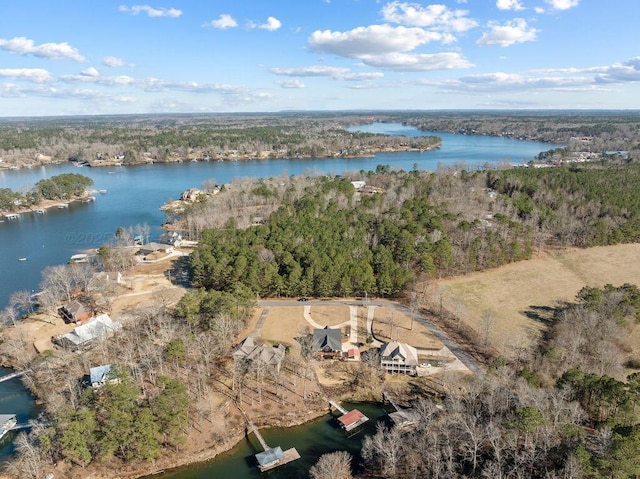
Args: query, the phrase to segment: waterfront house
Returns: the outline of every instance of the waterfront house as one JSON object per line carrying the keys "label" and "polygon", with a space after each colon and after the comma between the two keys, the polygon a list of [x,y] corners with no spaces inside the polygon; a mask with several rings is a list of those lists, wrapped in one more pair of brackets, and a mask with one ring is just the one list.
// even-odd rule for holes
{"label": "waterfront house", "polygon": [[340,329],[331,329],[328,326],[322,329],[315,329],[313,332],[313,339],[312,350],[315,356],[321,359],[331,359],[340,358],[342,355],[342,335]]}
{"label": "waterfront house", "polygon": [[170,245],[174,247],[180,246],[182,242],[182,237],[177,231],[173,231],[163,233],[159,237],[159,243]]}
{"label": "waterfront house", "polygon": [[77,327],[71,332],[58,336],[53,339],[54,343],[66,349],[73,351],[81,351],[86,349],[96,342],[104,340],[111,336],[122,328],[121,323],[115,322],[105,313],[90,319],[87,323]]}
{"label": "waterfront house", "polygon": [[237,349],[232,354],[234,360],[245,360],[249,362],[258,363],[272,369],[276,373],[280,373],[281,364],[286,352],[285,347],[280,344],[274,346],[264,345],[257,345],[253,337],[249,336],[245,340],[241,342]]}
{"label": "waterfront house", "polygon": [[383,344],[380,348],[381,367],[389,372],[393,372],[415,374],[418,363],[417,349],[405,343],[400,343],[396,341]]}

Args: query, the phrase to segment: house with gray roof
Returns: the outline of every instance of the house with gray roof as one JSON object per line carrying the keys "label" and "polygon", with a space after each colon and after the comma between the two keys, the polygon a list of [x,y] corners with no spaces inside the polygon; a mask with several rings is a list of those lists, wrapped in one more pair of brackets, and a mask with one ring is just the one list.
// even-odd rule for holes
{"label": "house with gray roof", "polygon": [[315,356],[321,359],[331,359],[340,358],[342,355],[342,332],[338,329],[332,329],[327,326],[322,329],[314,329],[313,334],[313,340],[312,349],[314,356]]}
{"label": "house with gray roof", "polygon": [[284,358],[286,350],[282,344],[271,346],[256,343],[253,337],[249,336],[245,340],[241,342],[237,349],[232,354],[234,360],[245,360],[251,362],[258,362],[268,367],[272,368],[279,374],[282,361]]}
{"label": "house with gray roof", "polygon": [[404,343],[395,341],[383,344],[380,348],[381,367],[389,372],[395,372],[415,374],[418,363],[418,356],[416,348]]}
{"label": "house with gray roof", "polygon": [[87,348],[96,342],[105,340],[123,327],[120,322],[114,322],[106,313],[90,318],[86,323],[75,328],[70,332],[53,338],[55,343],[64,348],[73,351],[81,351]]}

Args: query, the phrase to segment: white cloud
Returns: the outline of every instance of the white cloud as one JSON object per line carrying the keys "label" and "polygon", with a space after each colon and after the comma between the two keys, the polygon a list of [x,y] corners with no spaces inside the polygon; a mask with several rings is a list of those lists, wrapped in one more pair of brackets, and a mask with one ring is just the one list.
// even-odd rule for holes
{"label": "white cloud", "polygon": [[256,29],[254,28],[262,29],[270,31],[275,31],[281,28],[282,24],[277,18],[270,16],[267,19],[266,23],[260,24],[251,21],[247,23],[247,28],[250,29]]}
{"label": "white cloud", "polygon": [[312,50],[330,53],[349,58],[361,58],[365,56],[379,55],[413,50],[422,45],[435,41],[450,41],[450,36],[437,32],[427,31],[421,28],[394,27],[386,25],[373,25],[366,27],[359,27],[346,32],[335,32],[328,30],[313,32],[307,41]]}
{"label": "white cloud", "polygon": [[129,66],[133,66],[133,65],[126,62],[121,58],[113,56],[107,56],[103,58],[102,63],[103,65],[114,68],[119,67]]}
{"label": "white cloud", "polygon": [[282,88],[289,89],[300,89],[305,88],[305,87],[304,83],[297,79],[292,79],[290,80],[284,80],[276,81],[275,83]]}
{"label": "white cloud", "polygon": [[571,8],[575,7],[579,5],[579,0],[545,0],[546,3],[552,6],[553,9],[558,10],[567,10]]}
{"label": "white cloud", "polygon": [[640,82],[640,57],[635,57],[623,63],[617,63],[601,69],[601,73],[598,74],[595,79],[597,83],[621,83]]}
{"label": "white cloud", "polygon": [[525,20],[521,18],[517,18],[502,25],[492,23],[488,24],[491,28],[489,32],[485,32],[482,36],[476,43],[479,46],[497,45],[503,47],[507,47],[517,43],[521,43],[536,40],[538,31],[537,29],[528,26]]}
{"label": "white cloud", "polygon": [[181,16],[183,12],[181,10],[173,8],[163,8],[165,7],[155,8],[148,5],[135,5],[130,7],[122,5],[117,9],[122,12],[129,13],[132,15],[137,15],[141,13],[146,13],[148,17],[166,17],[177,18]]}
{"label": "white cloud", "polygon": [[522,4],[520,0],[496,0],[496,5],[498,9],[503,10],[515,10],[517,11],[522,10],[525,8]]}
{"label": "white cloud", "polygon": [[455,52],[449,52],[430,54],[417,54],[397,53],[397,52],[378,56],[364,57],[361,60],[367,65],[387,70],[402,71],[422,71],[445,70],[469,68],[475,66],[459,53]]}
{"label": "white cloud", "polygon": [[538,7],[534,7],[534,10],[536,14],[543,14],[545,13],[545,9],[542,7],[536,6]]}
{"label": "white cloud", "polygon": [[[78,75],[65,75],[59,78],[60,80],[66,83],[90,83],[107,86],[126,86],[135,85],[137,81],[135,78],[125,75],[105,77],[100,77],[96,69],[95,74],[96,75],[88,74],[86,69],[85,71]],[[91,68],[87,70],[92,70]]]}
{"label": "white cloud", "polygon": [[334,77],[343,74],[345,74],[350,71],[348,68],[323,66],[309,66],[311,67],[289,68],[271,68],[271,73],[278,75],[296,77]]}
{"label": "white cloud", "polygon": [[38,68],[22,68],[20,69],[6,68],[4,69],[0,69],[0,77],[6,77],[30,81],[38,83],[43,83],[52,81],[53,79],[47,70]]}
{"label": "white cloud", "polygon": [[238,25],[237,21],[229,14],[221,14],[218,19],[214,20],[203,25],[205,27],[211,27],[219,29],[228,29],[237,27]]}
{"label": "white cloud", "polygon": [[81,72],[81,75],[91,77],[98,77],[99,75],[99,73],[97,69],[93,67],[89,67]]}
{"label": "white cloud", "polygon": [[350,81],[367,81],[381,78],[385,75],[380,72],[352,72],[349,68],[324,66],[309,66],[311,67],[289,68],[272,68],[270,72],[277,75],[295,77],[328,77],[335,80]]}
{"label": "white cloud", "polygon": [[411,26],[422,27],[429,27],[433,29],[439,30],[461,32],[466,31],[477,26],[477,21],[467,17],[469,12],[465,10],[449,10],[445,5],[435,4],[424,6],[417,3],[410,3],[394,1],[385,5],[381,11],[384,21]]}
{"label": "white cloud", "polygon": [[594,84],[593,79],[586,77],[571,78],[561,77],[529,77],[524,75],[499,72],[467,76],[456,80],[446,81],[437,85],[440,89],[471,93],[493,93],[516,92],[528,92],[536,90],[577,91],[594,90]]}
{"label": "white cloud", "polygon": [[72,47],[67,42],[59,43],[47,43],[35,45],[34,41],[25,37],[15,37],[9,40],[0,38],[0,49],[21,55],[26,55],[31,54],[37,57],[51,59],[65,59],[80,62],[85,61],[85,58],[80,54],[76,48]]}
{"label": "white cloud", "polygon": [[348,81],[367,81],[376,80],[385,76],[382,72],[362,72],[358,73],[354,72],[355,73],[348,73],[340,76],[335,79],[338,79]]}

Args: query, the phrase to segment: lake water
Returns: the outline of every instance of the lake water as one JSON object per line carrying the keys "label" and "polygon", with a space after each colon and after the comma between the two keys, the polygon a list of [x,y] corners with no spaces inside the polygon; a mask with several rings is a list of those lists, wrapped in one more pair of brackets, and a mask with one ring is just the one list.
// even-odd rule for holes
{"label": "lake water", "polygon": [[219,185],[240,177],[269,177],[283,174],[294,175],[309,173],[340,174],[346,171],[374,170],[378,164],[388,165],[393,169],[412,170],[415,164],[421,170],[436,170],[438,166],[465,163],[470,168],[503,162],[526,163],[541,152],[558,146],[549,144],[494,137],[425,132],[398,124],[376,123],[352,129],[367,132],[410,135],[439,135],[443,140],[441,149],[423,152],[382,153],[370,158],[289,159],[159,164],[112,168],[77,168],[67,164],[12,171],[0,171],[0,188],[19,190],[30,189],[37,181],[62,173],[80,173],[94,179],[94,188],[107,190],[107,194],[96,194],[96,202],[71,204],[68,209],[49,208],[43,216],[33,213],[21,214],[18,220],[4,220],[0,227],[0,309],[5,306],[11,293],[17,290],[37,290],[44,267],[67,262],[72,254],[102,245],[110,239],[119,226],[126,227],[146,223],[150,226],[152,240],[161,233],[160,225],[164,219],[164,213],[158,208],[170,198],[178,198],[181,192],[191,187],[201,187],[204,181],[214,179]]}
{"label": "lake water", "polygon": [[302,458],[286,465],[264,473],[260,472],[256,466],[254,454],[261,452],[260,445],[252,433],[229,451],[221,454],[209,462],[189,466],[164,474],[149,476],[149,479],[205,479],[218,478],[241,479],[254,479],[265,477],[272,479],[308,478],[308,472],[322,454],[342,450],[350,452],[353,457],[353,465],[357,468],[360,463],[360,449],[365,435],[374,433],[377,421],[386,419],[386,412],[378,406],[369,404],[343,405],[347,410],[357,408],[371,419],[355,434],[346,434],[338,425],[335,417],[327,415],[299,426],[288,428],[269,428],[260,431],[269,447],[279,446],[284,450],[294,446]]}

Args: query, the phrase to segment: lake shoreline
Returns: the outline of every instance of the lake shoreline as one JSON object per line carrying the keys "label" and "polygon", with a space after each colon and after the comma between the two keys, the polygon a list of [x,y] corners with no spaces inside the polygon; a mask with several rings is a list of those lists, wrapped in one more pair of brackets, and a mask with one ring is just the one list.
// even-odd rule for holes
{"label": "lake shoreline", "polygon": [[89,199],[99,192],[98,190],[86,190],[82,195],[74,197],[70,199],[48,200],[43,200],[36,205],[31,205],[33,206],[19,208],[11,211],[4,210],[0,210],[0,216],[6,217],[12,215],[29,214],[27,213],[40,214],[39,210],[45,211],[55,207],[61,207],[58,205],[68,205],[72,203],[87,201],[93,201]]}

